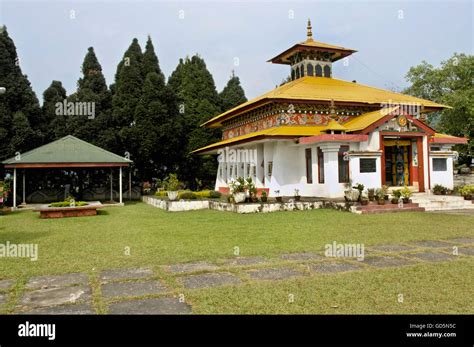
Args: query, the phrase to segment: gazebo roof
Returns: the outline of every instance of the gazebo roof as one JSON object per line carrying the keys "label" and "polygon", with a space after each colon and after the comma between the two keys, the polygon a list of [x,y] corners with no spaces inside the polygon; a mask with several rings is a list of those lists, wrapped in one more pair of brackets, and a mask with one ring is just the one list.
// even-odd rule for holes
{"label": "gazebo roof", "polygon": [[13,157],[2,162],[6,168],[13,168],[17,167],[22,168],[63,167],[105,167],[128,166],[132,161],[84,141],[71,135],[62,138],[24,153],[21,153],[19,157]]}

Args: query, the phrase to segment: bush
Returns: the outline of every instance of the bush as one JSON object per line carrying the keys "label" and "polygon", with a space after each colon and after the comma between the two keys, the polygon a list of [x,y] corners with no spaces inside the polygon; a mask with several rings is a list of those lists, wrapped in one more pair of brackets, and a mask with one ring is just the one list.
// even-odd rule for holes
{"label": "bush", "polygon": [[459,189],[459,192],[462,196],[467,197],[471,196],[471,198],[474,194],[474,185],[467,185]]}
{"label": "bush", "polygon": [[161,191],[156,191],[155,196],[160,197],[167,197],[167,191],[165,190],[159,190]]}
{"label": "bush", "polygon": [[171,174],[163,181],[164,187],[165,189],[169,191],[178,191],[181,186],[181,184],[179,180],[178,179],[176,174]]}
{"label": "bush", "polygon": [[188,200],[192,200],[197,199],[198,196],[194,192],[190,191],[183,191],[178,194],[178,199],[181,200],[181,199]]}
{"label": "bush", "polygon": [[209,197],[209,198],[213,198],[217,199],[221,198],[222,194],[221,192],[217,191],[213,191],[215,190],[211,191],[210,190]]}
{"label": "bush", "polygon": [[432,189],[433,193],[437,195],[445,195],[447,193],[448,189],[442,185],[438,184],[436,184]]}
{"label": "bush", "polygon": [[[54,202],[50,204],[50,207],[69,207],[71,206],[71,202],[69,201],[63,201],[59,202]],[[74,203],[76,207],[80,206],[84,206],[88,205],[88,203],[84,201],[78,201]]]}
{"label": "bush", "polygon": [[401,197],[402,193],[400,189],[396,190],[393,190],[392,193],[393,197],[397,199],[399,199]]}

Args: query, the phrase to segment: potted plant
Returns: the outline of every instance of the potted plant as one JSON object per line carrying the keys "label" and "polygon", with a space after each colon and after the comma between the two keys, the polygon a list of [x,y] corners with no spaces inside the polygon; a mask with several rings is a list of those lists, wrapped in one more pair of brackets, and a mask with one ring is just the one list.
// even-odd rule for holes
{"label": "potted plant", "polygon": [[299,191],[298,189],[294,189],[294,197],[295,201],[300,201],[301,196],[299,195]]}
{"label": "potted plant", "polygon": [[246,191],[248,195],[249,202],[254,202],[258,201],[257,194],[257,189],[255,186],[251,177],[248,177],[246,181],[244,182],[246,183],[244,188]]}
{"label": "potted plant", "polygon": [[262,203],[268,202],[267,201],[267,192],[264,190],[262,190],[260,198]]}
{"label": "potted plant", "polygon": [[364,191],[364,187],[365,188],[363,184],[357,183],[359,184],[356,184],[353,188],[357,190],[359,193],[358,200],[361,200],[363,191]]}
{"label": "potted plant", "polygon": [[280,192],[280,190],[274,190],[275,196],[276,201],[280,203],[282,202],[282,198],[283,197],[279,196]]}
{"label": "potted plant", "polygon": [[432,190],[435,195],[446,195],[447,191],[447,188],[439,184],[435,184]]}
{"label": "potted plant", "polygon": [[245,201],[246,199],[245,186],[246,186],[245,181],[242,177],[238,177],[236,180],[232,180],[229,185],[231,193],[235,202],[236,203],[240,203]]}
{"label": "potted plant", "polygon": [[392,196],[391,203],[394,204],[398,204],[399,200],[401,196],[401,190],[395,190],[392,192]]}
{"label": "potted plant", "polygon": [[378,204],[380,205],[384,205],[385,203],[385,198],[384,200],[385,194],[385,190],[382,188],[380,188],[375,191],[375,196]]}
{"label": "potted plant", "polygon": [[409,203],[410,203],[410,197],[412,196],[412,192],[411,189],[406,186],[401,190],[401,196],[404,204]]}
{"label": "potted plant", "polygon": [[459,193],[463,196],[465,200],[472,200],[474,196],[474,185],[467,185],[459,189]]}
{"label": "potted plant", "polygon": [[177,200],[178,196],[178,191],[180,187],[180,183],[177,177],[177,174],[169,174],[164,183],[165,183],[165,187],[167,191],[167,195],[170,201],[174,201]]}
{"label": "potted plant", "polygon": [[382,189],[384,193],[384,200],[388,200],[387,201],[389,200],[389,196],[388,192],[389,188],[387,185],[383,185],[382,188]]}
{"label": "potted plant", "polygon": [[353,202],[358,201],[360,194],[360,192],[352,187],[352,182],[350,181],[345,184],[345,189],[344,194],[345,200],[349,202]]}
{"label": "potted plant", "polygon": [[365,206],[369,204],[369,198],[365,195],[361,195],[360,200],[361,205]]}
{"label": "potted plant", "polygon": [[369,190],[368,188],[368,197],[369,201],[374,201],[375,199],[375,190],[374,188],[370,188]]}

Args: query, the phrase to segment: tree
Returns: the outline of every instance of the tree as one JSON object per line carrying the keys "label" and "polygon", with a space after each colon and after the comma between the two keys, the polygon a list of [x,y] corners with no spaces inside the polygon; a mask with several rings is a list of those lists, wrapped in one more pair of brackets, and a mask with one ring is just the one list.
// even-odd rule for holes
{"label": "tree", "polygon": [[180,61],[177,67],[170,77],[169,84],[177,97],[179,110],[183,120],[183,150],[178,172],[180,177],[187,183],[190,188],[198,188],[201,184],[205,186],[212,186],[214,182],[217,168],[217,163],[216,159],[210,156],[200,156],[190,153],[198,148],[220,140],[220,135],[216,130],[200,127],[201,124],[220,113],[219,98],[212,75],[209,72],[203,59],[196,55],[191,58],[187,58]]}
{"label": "tree", "polygon": [[132,43],[124,54],[123,58],[118,65],[113,88],[112,109],[112,122],[114,130],[106,132],[107,147],[114,152],[119,153],[129,152],[133,144],[132,132],[130,130],[133,125],[135,110],[140,99],[142,86],[143,86],[142,63],[143,55],[138,40],[134,38]]}
{"label": "tree", "polygon": [[84,140],[95,144],[101,146],[103,145],[102,136],[103,130],[109,126],[109,121],[111,105],[111,94],[108,88],[99,62],[94,51],[93,47],[89,47],[81,68],[82,76],[77,83],[77,91],[68,98],[68,102],[72,102],[76,105],[84,105],[79,108],[83,112],[77,112],[73,115],[66,116],[68,127],[72,134]]}
{"label": "tree", "polygon": [[13,116],[10,138],[10,149],[11,153],[21,152],[17,149],[28,147],[28,143],[31,138],[35,136],[35,133],[31,127],[29,122],[27,118],[24,113],[18,110]]}
{"label": "tree", "polygon": [[[4,139],[0,143],[0,154],[2,159],[13,156],[15,152],[24,152],[42,144],[44,140],[43,132],[48,127],[43,117],[37,97],[33,91],[26,75],[23,74],[20,67],[20,61],[17,55],[16,48],[5,27],[0,28],[0,86],[6,88],[6,93],[0,96],[0,139]],[[28,124],[30,129],[25,129],[25,133],[29,134],[28,141],[14,141],[15,146],[11,146],[8,141],[4,140],[18,135],[22,130],[18,128],[19,124]],[[15,134],[12,133],[13,126],[15,126]]]}
{"label": "tree", "polygon": [[440,67],[436,68],[424,61],[420,65],[410,68],[405,78],[412,84],[403,92],[419,97],[435,101],[453,107],[436,113],[431,117],[430,122],[438,131],[447,133],[456,136],[468,137],[470,139],[468,145],[461,145],[456,147],[460,154],[460,162],[469,162],[473,155],[474,143],[474,56],[462,54],[454,54],[451,58],[446,61],[441,62]]}
{"label": "tree", "polygon": [[243,88],[241,87],[239,78],[232,72],[232,75],[228,82],[226,86],[219,95],[221,109],[223,112],[231,109],[247,101]]}
{"label": "tree", "polygon": [[62,103],[67,98],[66,91],[63,87],[61,82],[53,80],[51,84],[43,93],[43,101],[42,112],[48,125],[48,129],[45,135],[45,142],[50,142],[54,140],[65,136],[69,134],[69,131],[67,127],[67,115],[56,114],[57,104],[58,102]]}

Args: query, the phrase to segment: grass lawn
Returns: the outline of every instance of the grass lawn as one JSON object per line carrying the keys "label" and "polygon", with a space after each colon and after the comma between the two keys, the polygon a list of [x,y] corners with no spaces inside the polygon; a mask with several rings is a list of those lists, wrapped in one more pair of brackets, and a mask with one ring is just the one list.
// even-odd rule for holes
{"label": "grass lawn", "polygon": [[[161,273],[161,265],[203,260],[216,263],[234,256],[235,247],[239,248],[241,257],[256,255],[274,259],[283,253],[304,252],[321,252],[327,243],[363,243],[365,247],[378,244],[398,244],[416,240],[435,240],[474,235],[474,216],[422,213],[401,213],[377,215],[358,215],[330,210],[322,210],[243,215],[213,211],[196,211],[180,213],[171,213],[140,203],[132,203],[123,208],[113,207],[103,209],[98,216],[89,217],[40,220],[36,212],[15,212],[0,217],[0,243],[36,243],[39,249],[39,261],[17,258],[0,258],[0,279],[11,278],[17,279],[19,284],[15,290],[21,291],[21,285],[31,276],[36,275],[84,272],[93,276],[101,270],[119,268],[150,267]],[[436,264],[422,263],[409,267],[371,270],[342,274],[332,274],[274,282],[247,282],[242,285],[189,291],[188,296],[195,313],[429,313],[474,312],[472,300],[474,257],[463,257],[456,261]],[[398,303],[396,295],[404,293],[405,303]],[[294,294],[294,303],[288,303],[288,294]],[[187,291],[177,285],[177,292]]]}

